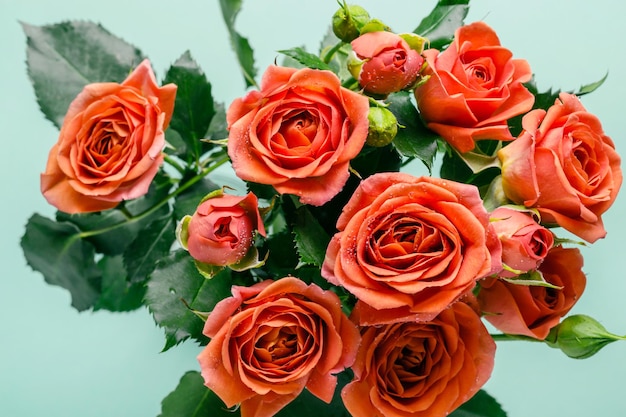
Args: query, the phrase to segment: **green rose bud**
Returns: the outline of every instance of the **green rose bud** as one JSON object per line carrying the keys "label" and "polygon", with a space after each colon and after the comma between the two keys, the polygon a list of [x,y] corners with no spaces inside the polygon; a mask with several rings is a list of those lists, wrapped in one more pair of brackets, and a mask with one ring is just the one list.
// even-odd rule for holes
{"label": "green rose bud", "polygon": [[332,17],[332,28],[335,35],[341,40],[345,42],[350,42],[359,36],[362,28],[370,19],[369,13],[363,8],[357,5],[348,5],[344,4]]}
{"label": "green rose bud", "polygon": [[395,138],[398,128],[397,120],[394,114],[386,108],[382,107],[371,107],[368,114],[369,126],[368,136],[366,142],[368,145],[376,147],[382,147],[388,145]]}
{"label": "green rose bud", "polygon": [[391,31],[391,28],[385,24],[385,23],[378,19],[370,19],[360,30],[360,35],[371,32],[384,31]]}
{"label": "green rose bud", "polygon": [[626,340],[626,336],[621,336],[615,335],[609,332],[596,320],[586,315],[573,315],[566,318],[558,325],[551,330],[549,335],[545,340],[551,347],[561,349],[567,356],[577,359],[584,359],[592,356],[609,343],[619,340]]}

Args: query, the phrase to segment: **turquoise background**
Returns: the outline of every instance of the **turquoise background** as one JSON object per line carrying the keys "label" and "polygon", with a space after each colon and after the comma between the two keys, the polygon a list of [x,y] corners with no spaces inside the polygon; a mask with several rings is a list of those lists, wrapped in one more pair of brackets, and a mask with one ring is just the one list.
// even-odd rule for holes
{"label": "turquoise background", "polygon": [[[86,19],[100,22],[110,31],[139,47],[150,58],[159,78],[179,55],[189,48],[213,84],[215,98],[226,103],[245,92],[216,0],[89,1],[85,0],[0,0],[0,133],[1,137],[0,190],[1,201],[0,276],[0,417],[157,417],[161,399],[171,391],[185,371],[197,369],[195,357],[200,349],[190,342],[160,354],[165,339],[146,309],[127,314],[75,312],[65,291],[45,284],[41,275],[28,269],[18,244],[27,219],[34,211],[50,217],[55,212],[39,194],[39,173],[43,170],[49,149],[56,140],[58,131],[41,115],[25,70],[25,38],[18,21],[39,25],[70,19]],[[588,110],[600,116],[606,132],[625,156],[624,112],[626,92],[624,3],[610,0],[570,0],[566,2],[475,0],[467,21],[484,20],[497,31],[504,46],[531,63],[541,89],[552,87],[570,89],[598,80],[609,70],[609,78],[600,90],[582,99]],[[611,344],[595,357],[582,361],[573,360],[541,344],[507,342],[499,343],[494,374],[485,388],[503,404],[510,417],[577,416],[626,416],[623,382],[626,374],[626,342]],[[251,41],[260,70],[274,61],[277,50],[303,45],[314,51],[337,5],[336,1],[245,0],[237,27]],[[573,312],[591,314],[616,333],[626,334],[626,282],[624,275],[626,236],[626,198],[623,194],[604,217],[609,237],[583,250],[589,287]],[[364,0],[359,3],[398,32],[411,31],[436,1]]]}

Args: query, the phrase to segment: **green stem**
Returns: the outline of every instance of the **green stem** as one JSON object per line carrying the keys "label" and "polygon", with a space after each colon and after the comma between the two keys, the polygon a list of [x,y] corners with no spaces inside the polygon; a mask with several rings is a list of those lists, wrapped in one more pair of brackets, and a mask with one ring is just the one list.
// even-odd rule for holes
{"label": "green stem", "polygon": [[165,155],[164,157],[164,161],[177,170],[180,174],[184,174],[185,172],[185,168],[180,165],[177,161],[170,156],[169,155]]}
{"label": "green stem", "polygon": [[124,221],[104,228],[86,231],[77,234],[80,239],[85,238],[108,232],[122,226],[136,222],[149,216],[155,212],[164,205],[172,198],[186,190],[201,180],[210,173],[229,160],[228,156],[225,155],[212,165],[204,169],[198,174],[181,185],[174,191],[168,195],[156,204],[148,209],[136,215],[129,217]]}
{"label": "green stem", "polygon": [[520,335],[504,334],[490,334],[494,341],[498,342],[499,341],[517,341],[521,340],[522,341],[539,342],[543,342],[543,340],[541,340],[527,336]]}
{"label": "green stem", "polygon": [[341,41],[336,44],[330,49],[327,52],[324,56],[323,61],[327,64],[329,64],[336,52],[344,45],[345,45],[345,42]]}

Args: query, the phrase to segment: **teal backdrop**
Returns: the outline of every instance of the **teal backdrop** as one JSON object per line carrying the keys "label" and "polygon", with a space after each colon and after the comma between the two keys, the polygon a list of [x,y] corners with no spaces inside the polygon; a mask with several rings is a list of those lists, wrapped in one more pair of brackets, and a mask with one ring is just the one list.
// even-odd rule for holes
{"label": "teal backdrop", "polygon": [[[157,417],[161,399],[174,388],[184,371],[197,369],[196,356],[200,349],[190,342],[160,354],[165,339],[146,309],[126,314],[78,312],[72,309],[66,291],[45,284],[41,275],[27,268],[19,244],[27,218],[35,211],[49,217],[55,212],[39,194],[39,174],[45,166],[48,151],[57,138],[57,130],[41,115],[26,73],[25,54],[26,41],[19,22],[40,25],[71,19],[94,20],[139,48],[150,58],[159,77],[188,48],[203,68],[213,85],[214,97],[227,104],[244,93],[244,85],[228,41],[217,0],[106,0],[0,0],[0,223],[0,417]],[[588,110],[600,116],[607,134],[615,140],[618,150],[626,156],[625,110],[626,90],[625,3],[614,0],[525,1],[473,0],[467,21],[484,20],[497,31],[503,45],[530,62],[541,90],[551,87],[572,90],[610,74],[600,90],[582,99]],[[625,416],[624,379],[626,372],[626,342],[611,344],[590,360],[576,361],[543,345],[521,342],[499,342],[494,374],[485,388],[502,403],[510,417],[552,417]],[[237,27],[251,42],[260,71],[276,59],[278,50],[303,45],[315,51],[337,5],[335,0],[300,1],[288,0],[244,0]],[[626,334],[626,198],[626,189],[604,217],[609,237],[583,250],[589,286],[573,312],[590,314],[615,333]],[[436,1],[363,0],[359,3],[398,32],[411,31]]]}

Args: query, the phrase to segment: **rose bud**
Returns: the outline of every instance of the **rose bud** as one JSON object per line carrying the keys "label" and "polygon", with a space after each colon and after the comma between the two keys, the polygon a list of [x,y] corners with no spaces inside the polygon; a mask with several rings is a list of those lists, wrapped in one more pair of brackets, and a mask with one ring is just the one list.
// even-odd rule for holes
{"label": "rose bud", "polygon": [[192,216],[185,216],[180,223],[178,233],[180,243],[196,261],[213,266],[229,266],[250,258],[257,258],[256,249],[253,245],[255,230],[265,237],[265,230],[259,211],[257,198],[253,193],[249,193],[244,197],[224,194],[223,190],[217,190],[203,199]]}
{"label": "rose bud", "polygon": [[397,34],[385,31],[365,33],[351,42],[351,46],[356,57],[348,63],[349,69],[365,92],[378,95],[385,95],[411,87],[415,82],[424,61],[419,52],[413,49],[405,39]]}
{"label": "rose bud", "polygon": [[332,29],[334,34],[341,40],[345,42],[350,42],[359,36],[362,28],[370,19],[369,13],[363,8],[357,5],[345,5],[336,11],[332,18]]}
{"label": "rose bud", "polygon": [[536,269],[543,260],[554,243],[554,236],[551,231],[538,224],[530,213],[517,210],[506,207],[499,207],[491,213],[491,220],[494,228],[502,244],[502,261],[504,269],[498,275],[507,278],[511,278],[525,272]]}
{"label": "rose bud", "polygon": [[573,315],[566,318],[557,326],[552,329],[545,341],[552,347],[561,349],[568,356],[575,359],[584,359],[592,356],[609,343],[619,340],[626,340],[626,336],[619,336],[609,332],[597,321],[591,317],[584,315]]}
{"label": "rose bud", "polygon": [[382,107],[373,107],[369,109],[368,117],[369,125],[368,136],[366,142],[368,145],[376,147],[382,147],[390,144],[397,134],[398,126],[397,120],[394,114],[386,108]]}

